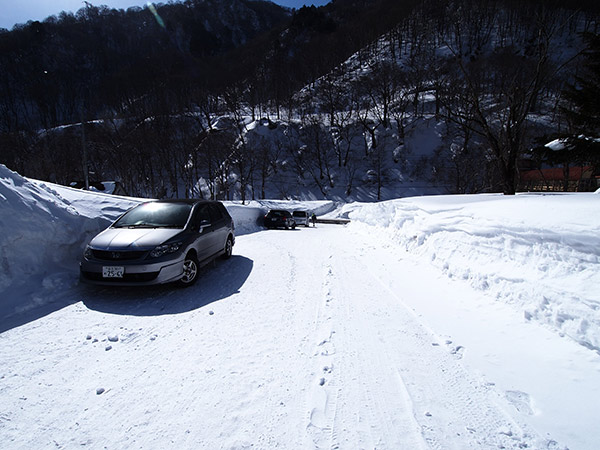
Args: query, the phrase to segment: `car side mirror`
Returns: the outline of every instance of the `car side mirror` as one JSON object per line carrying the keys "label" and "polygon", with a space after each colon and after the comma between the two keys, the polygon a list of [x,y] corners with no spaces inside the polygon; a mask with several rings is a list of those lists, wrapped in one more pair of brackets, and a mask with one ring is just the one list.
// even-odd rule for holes
{"label": "car side mirror", "polygon": [[204,229],[210,226],[210,221],[206,220],[203,220],[199,222],[201,223],[196,222],[191,224],[190,226],[190,230],[194,232],[201,233],[205,230]]}
{"label": "car side mirror", "polygon": [[198,228],[199,233],[203,233],[205,229],[211,226],[211,224],[209,220],[202,220]]}

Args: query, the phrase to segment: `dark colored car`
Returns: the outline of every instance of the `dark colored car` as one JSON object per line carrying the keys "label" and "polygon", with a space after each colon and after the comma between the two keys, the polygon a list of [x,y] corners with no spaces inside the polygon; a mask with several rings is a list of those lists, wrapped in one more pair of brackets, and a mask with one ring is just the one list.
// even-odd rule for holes
{"label": "dark colored car", "polygon": [[144,285],[159,284],[178,281],[183,286],[192,285],[197,279],[200,267],[220,256],[230,258],[235,240],[233,220],[222,203],[202,200],[163,200],[143,203],[127,211],[109,227],[93,238],[86,248],[80,266],[81,280],[88,283],[108,285]]}
{"label": "dark colored car", "polygon": [[295,229],[296,223],[292,215],[289,211],[285,210],[271,209],[264,217],[264,226],[267,228],[283,228],[288,229],[290,228]]}

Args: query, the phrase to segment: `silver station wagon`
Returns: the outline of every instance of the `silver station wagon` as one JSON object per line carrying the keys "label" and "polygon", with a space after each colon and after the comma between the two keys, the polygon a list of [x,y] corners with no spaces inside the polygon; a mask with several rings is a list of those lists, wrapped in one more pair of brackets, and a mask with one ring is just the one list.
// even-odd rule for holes
{"label": "silver station wagon", "polygon": [[230,258],[235,240],[233,220],[222,203],[202,200],[163,200],[143,203],[127,211],[109,227],[93,238],[86,248],[80,266],[80,277],[83,282],[106,285],[146,285],[176,282],[184,286],[192,285],[197,279],[200,267],[218,257]]}

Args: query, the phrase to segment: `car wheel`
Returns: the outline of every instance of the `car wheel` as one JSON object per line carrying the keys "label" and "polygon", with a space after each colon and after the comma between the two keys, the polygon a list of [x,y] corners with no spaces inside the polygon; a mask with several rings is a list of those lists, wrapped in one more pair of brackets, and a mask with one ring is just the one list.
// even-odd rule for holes
{"label": "car wheel", "polygon": [[199,265],[196,257],[192,254],[188,254],[185,259],[183,265],[183,277],[179,281],[180,286],[190,286],[196,282],[198,277],[199,269]]}
{"label": "car wheel", "polygon": [[223,259],[228,259],[232,256],[233,246],[233,241],[231,237],[228,237],[226,242],[223,257],[222,255]]}

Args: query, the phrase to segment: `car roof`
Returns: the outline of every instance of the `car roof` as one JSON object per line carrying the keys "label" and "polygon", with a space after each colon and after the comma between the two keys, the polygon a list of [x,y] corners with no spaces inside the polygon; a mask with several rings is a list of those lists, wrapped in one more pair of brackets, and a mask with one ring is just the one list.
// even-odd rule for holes
{"label": "car roof", "polygon": [[210,200],[200,199],[162,199],[160,200],[156,200],[153,202],[160,203],[170,203],[177,204],[179,203],[193,205],[206,203],[204,204],[213,203],[221,203],[219,202]]}

